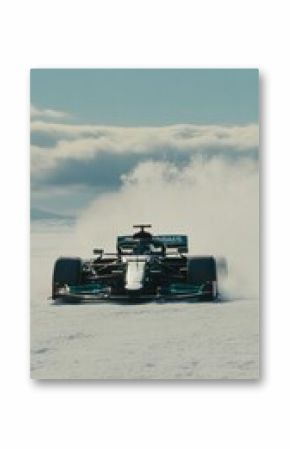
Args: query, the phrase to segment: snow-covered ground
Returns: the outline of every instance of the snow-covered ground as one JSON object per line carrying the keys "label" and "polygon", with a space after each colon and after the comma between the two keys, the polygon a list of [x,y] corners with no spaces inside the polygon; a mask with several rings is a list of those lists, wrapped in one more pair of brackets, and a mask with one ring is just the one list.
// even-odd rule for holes
{"label": "snow-covered ground", "polygon": [[31,248],[31,377],[37,379],[257,379],[259,375],[259,301],[253,298],[243,299],[230,298],[219,303],[178,303],[131,305],[103,304],[54,305],[45,299],[50,295],[52,266],[55,258],[62,254],[72,255],[74,244],[74,233],[69,226],[56,226],[52,225],[32,225]]}

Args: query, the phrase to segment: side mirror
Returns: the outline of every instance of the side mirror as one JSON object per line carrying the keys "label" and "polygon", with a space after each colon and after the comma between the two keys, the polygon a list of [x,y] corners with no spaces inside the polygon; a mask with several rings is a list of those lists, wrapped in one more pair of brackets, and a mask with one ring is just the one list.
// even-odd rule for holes
{"label": "side mirror", "polygon": [[188,253],[188,247],[184,246],[185,247],[178,247],[177,250],[179,254],[183,254]]}
{"label": "side mirror", "polygon": [[104,252],[104,251],[105,250],[96,248],[94,249],[93,250],[93,254],[95,255],[99,255],[101,258],[102,256]]}

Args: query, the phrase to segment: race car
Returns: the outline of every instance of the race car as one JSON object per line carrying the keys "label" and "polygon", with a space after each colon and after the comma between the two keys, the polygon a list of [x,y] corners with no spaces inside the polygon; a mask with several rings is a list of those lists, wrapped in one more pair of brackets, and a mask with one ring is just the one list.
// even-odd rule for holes
{"label": "race car", "polygon": [[217,284],[218,266],[226,273],[226,260],[217,261],[213,256],[188,256],[188,239],[186,235],[177,234],[167,235],[153,235],[145,229],[152,227],[148,224],[140,224],[132,226],[139,230],[131,235],[117,236],[116,253],[104,253],[103,249],[93,249],[94,258],[84,260],[80,258],[62,257],[56,260],[53,271],[52,288],[52,297],[54,301],[78,302],[90,300],[115,301],[123,301],[132,303],[155,300],[162,301],[177,300],[206,300],[213,301],[218,299],[218,288]]}

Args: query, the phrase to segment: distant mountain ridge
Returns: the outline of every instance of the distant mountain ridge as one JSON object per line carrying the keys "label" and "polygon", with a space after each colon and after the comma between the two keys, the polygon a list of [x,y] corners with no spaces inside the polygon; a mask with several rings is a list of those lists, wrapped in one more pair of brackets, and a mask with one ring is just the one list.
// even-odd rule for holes
{"label": "distant mountain ridge", "polygon": [[63,215],[52,212],[46,211],[39,209],[35,208],[31,208],[30,212],[30,216],[31,220],[56,220],[73,221],[75,218],[73,216]]}

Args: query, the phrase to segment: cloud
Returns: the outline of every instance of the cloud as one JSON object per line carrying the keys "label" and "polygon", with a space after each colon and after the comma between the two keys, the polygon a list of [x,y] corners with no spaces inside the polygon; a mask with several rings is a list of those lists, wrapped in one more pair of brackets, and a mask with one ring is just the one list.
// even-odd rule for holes
{"label": "cloud", "polygon": [[[36,121],[31,123],[31,132],[43,133],[43,135],[50,135],[59,136],[60,140],[65,143],[74,141],[80,143],[82,146],[79,151],[85,158],[83,144],[87,144],[86,147],[94,146],[94,152],[102,150],[109,150],[113,152],[122,152],[126,151],[135,152],[140,152],[150,150],[150,148],[167,147],[171,147],[188,149],[201,148],[212,146],[247,148],[253,147],[258,145],[258,127],[255,123],[242,126],[232,125],[209,125],[179,124],[169,126],[149,127],[123,127],[50,123],[40,121]],[[62,149],[66,155],[66,146]],[[61,152],[62,148],[60,146],[57,151]]]}
{"label": "cloud", "polygon": [[71,116],[67,112],[50,109],[40,109],[33,105],[31,105],[30,111],[31,119],[33,120],[37,118],[48,119],[60,119],[69,117]]}
{"label": "cloud", "polygon": [[[75,185],[94,186],[108,190],[116,188],[120,185],[121,176],[131,170],[142,159],[137,155],[115,155],[111,153],[107,153],[103,152],[91,160],[85,160],[69,159],[55,169],[50,171],[48,175],[43,174],[43,176],[37,180],[38,184],[53,186],[71,186]],[[46,161],[42,159],[42,164]]]}
{"label": "cloud", "polygon": [[[106,166],[106,175],[108,183],[110,179],[116,184],[114,173],[110,173],[109,164],[104,164],[104,160],[115,160],[125,172],[132,169],[132,162],[137,163],[147,158],[155,160],[167,160],[178,164],[187,162],[194,155],[207,157],[213,157],[220,153],[223,157],[236,158],[251,156],[257,157],[258,133],[258,125],[252,124],[243,126],[225,125],[199,125],[189,124],[158,127],[122,127],[52,123],[40,121],[33,121],[31,125],[32,139],[37,137],[38,145],[32,145],[31,156],[31,167],[34,178],[49,183],[67,180],[73,183],[78,171],[83,182],[98,184],[100,172]],[[95,182],[93,174],[93,166],[96,170]]]}

